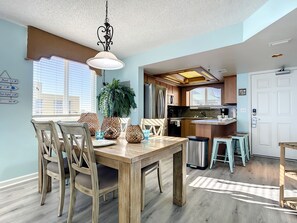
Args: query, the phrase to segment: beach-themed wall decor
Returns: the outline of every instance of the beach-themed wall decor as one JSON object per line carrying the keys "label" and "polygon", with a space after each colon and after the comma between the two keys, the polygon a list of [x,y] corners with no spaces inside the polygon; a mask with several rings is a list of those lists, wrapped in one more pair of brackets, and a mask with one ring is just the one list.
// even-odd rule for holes
{"label": "beach-themed wall decor", "polygon": [[15,99],[18,97],[18,93],[16,91],[19,89],[17,85],[19,83],[18,79],[11,78],[9,74],[5,69],[0,75],[0,104],[14,104],[18,103],[18,100]]}

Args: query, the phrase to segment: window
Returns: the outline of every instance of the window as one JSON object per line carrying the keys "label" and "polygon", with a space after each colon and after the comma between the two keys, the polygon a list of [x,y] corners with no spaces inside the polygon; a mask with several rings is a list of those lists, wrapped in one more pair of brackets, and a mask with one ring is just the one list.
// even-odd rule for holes
{"label": "window", "polygon": [[190,106],[207,106],[211,105],[213,106],[217,105],[221,105],[221,89],[219,88],[205,87],[203,88],[196,88],[190,91]]}
{"label": "window", "polygon": [[96,77],[95,72],[90,70],[88,66],[83,64],[56,57],[52,57],[50,60],[42,58],[40,61],[33,63],[33,116],[48,116],[79,115],[84,112],[96,112]]}

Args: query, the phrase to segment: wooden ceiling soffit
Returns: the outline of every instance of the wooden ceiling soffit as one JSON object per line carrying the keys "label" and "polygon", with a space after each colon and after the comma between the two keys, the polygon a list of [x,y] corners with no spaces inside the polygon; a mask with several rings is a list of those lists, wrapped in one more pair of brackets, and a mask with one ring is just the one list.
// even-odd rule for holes
{"label": "wooden ceiling soffit", "polygon": [[[98,52],[98,51],[63,38],[31,26],[28,26],[27,51],[27,59],[38,61],[43,57],[48,59],[55,56],[82,63],[86,64],[87,59],[95,56]],[[90,69],[95,71],[97,75],[101,75],[101,70],[92,68],[90,66]]]}
{"label": "wooden ceiling soffit", "polygon": [[184,78],[184,77],[180,75],[175,73],[176,74],[165,75],[161,75],[160,77],[174,82],[177,83],[184,84],[186,82],[186,78]]}
{"label": "wooden ceiling soffit", "polygon": [[[200,66],[201,67],[198,67],[186,69],[170,72],[158,75],[156,75],[160,78],[162,78],[172,82],[181,86],[184,85],[207,82],[210,81],[220,81],[208,71],[204,68]],[[181,75],[180,73],[190,72],[194,72],[192,71],[198,72],[197,77],[187,78]]]}

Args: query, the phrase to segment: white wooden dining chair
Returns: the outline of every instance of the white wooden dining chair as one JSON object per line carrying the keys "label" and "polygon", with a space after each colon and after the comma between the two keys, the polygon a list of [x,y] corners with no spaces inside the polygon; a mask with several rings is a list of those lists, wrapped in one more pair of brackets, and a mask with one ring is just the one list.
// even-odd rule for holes
{"label": "white wooden dining chair", "polygon": [[62,133],[69,163],[70,177],[70,202],[67,222],[71,223],[73,217],[76,198],[76,190],[78,190],[86,195],[91,196],[93,201],[92,206],[92,223],[98,222],[99,212],[99,197],[105,194],[113,191],[118,188],[118,174],[117,170],[101,165],[97,165],[91,137],[87,123],[66,123],[58,122]]}
{"label": "white wooden dining chair", "polygon": [[69,178],[69,170],[68,165],[67,158],[63,158],[62,151],[62,145],[59,139],[56,127],[53,121],[36,121],[32,119],[32,123],[34,127],[38,141],[38,149],[40,154],[42,165],[42,186],[41,205],[44,205],[46,197],[48,184],[48,177],[59,180],[59,199],[58,216],[61,216],[63,211],[65,192],[65,179]]}
{"label": "white wooden dining chair", "polygon": [[[154,171],[155,170],[157,170],[159,188],[161,194],[163,191],[162,179],[161,170],[161,161],[157,161],[157,162],[151,164],[147,166],[142,168],[141,185],[141,191],[142,189],[141,196],[141,208],[142,212],[144,210],[145,202],[145,176]],[[163,136],[165,131],[165,123],[166,119],[141,119],[141,129],[146,129],[150,130],[151,134],[155,135],[156,136]]]}
{"label": "white wooden dining chair", "polygon": [[131,119],[129,118],[120,118],[121,126],[121,132],[126,132],[127,127],[131,124]]}

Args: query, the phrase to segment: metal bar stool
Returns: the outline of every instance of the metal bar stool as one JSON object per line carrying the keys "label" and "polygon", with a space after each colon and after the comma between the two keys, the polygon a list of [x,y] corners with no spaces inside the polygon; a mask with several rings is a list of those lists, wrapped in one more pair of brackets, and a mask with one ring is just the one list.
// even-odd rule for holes
{"label": "metal bar stool", "polygon": [[[212,156],[211,157],[210,169],[212,169],[213,163],[214,165],[216,161],[223,162],[228,162],[229,164],[230,172],[233,173],[234,171],[234,155],[232,145],[232,138],[230,137],[214,137],[213,140]],[[223,155],[218,155],[218,150],[219,144],[226,144],[226,151],[228,155],[228,161],[220,159],[216,159],[219,157],[226,157]]]}
{"label": "metal bar stool", "polygon": [[237,133],[236,134],[236,135],[241,136],[245,137],[244,138],[245,153],[248,161],[249,159],[250,161],[250,155],[251,155],[250,151],[249,140],[249,134],[247,133],[243,133],[239,132]]}

